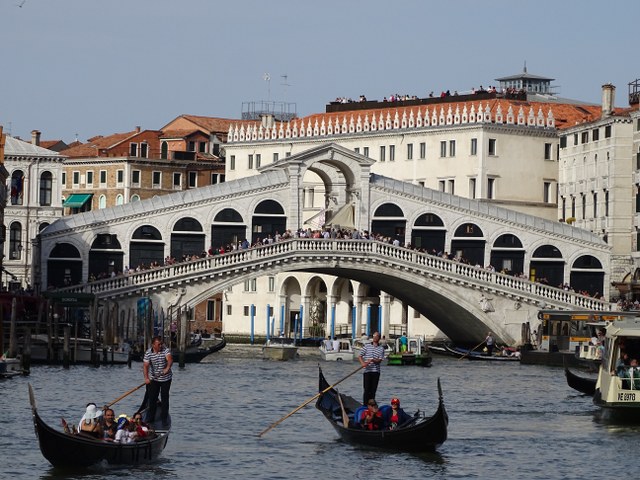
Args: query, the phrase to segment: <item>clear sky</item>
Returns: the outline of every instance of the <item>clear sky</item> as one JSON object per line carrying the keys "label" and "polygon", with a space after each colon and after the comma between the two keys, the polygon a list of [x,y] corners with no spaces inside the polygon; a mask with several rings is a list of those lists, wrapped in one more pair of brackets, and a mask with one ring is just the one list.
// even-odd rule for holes
{"label": "clear sky", "polygon": [[640,77],[636,53],[640,0],[556,0],[552,1],[386,0],[0,0],[0,123],[8,133],[28,139],[33,128],[41,131],[43,139],[75,140],[133,130],[135,126],[157,130],[181,113],[240,119],[243,102],[265,100],[296,102],[298,116],[323,112],[327,102],[339,97],[379,99],[394,93],[422,96],[447,89],[462,91],[495,84],[495,78],[521,72],[525,61],[529,73],[554,78],[561,96],[599,103],[604,82],[616,85],[616,106],[627,106],[628,83]]}

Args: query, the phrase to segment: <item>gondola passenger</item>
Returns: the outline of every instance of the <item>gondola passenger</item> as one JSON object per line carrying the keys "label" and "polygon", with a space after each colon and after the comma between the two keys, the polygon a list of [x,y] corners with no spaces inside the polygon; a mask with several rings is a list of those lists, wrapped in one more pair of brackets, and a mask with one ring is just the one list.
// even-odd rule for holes
{"label": "gondola passenger", "polygon": [[400,400],[395,397],[391,399],[391,409],[388,421],[388,428],[391,430],[395,429],[399,426],[401,426],[411,419],[410,415],[407,414],[400,406]]}
{"label": "gondola passenger", "polygon": [[379,411],[377,403],[374,399],[370,399],[367,404],[368,406],[367,410],[364,411],[361,418],[360,423],[363,428],[369,430],[380,430],[383,424],[383,420],[382,413]]}
{"label": "gondola passenger", "polygon": [[81,435],[87,436],[98,439],[102,439],[103,435],[102,424],[100,420],[102,416],[102,411],[98,409],[94,403],[91,403],[87,405],[85,414],[84,414],[78,427],[78,430]]}

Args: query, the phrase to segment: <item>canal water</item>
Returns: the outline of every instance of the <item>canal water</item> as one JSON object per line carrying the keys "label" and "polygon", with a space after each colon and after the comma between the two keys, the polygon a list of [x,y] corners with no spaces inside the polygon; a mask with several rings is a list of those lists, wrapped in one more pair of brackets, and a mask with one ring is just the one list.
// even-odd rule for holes
{"label": "canal water", "polygon": [[[34,387],[39,412],[48,423],[59,425],[61,416],[77,422],[89,401],[105,405],[142,382],[141,365],[100,367],[76,366],[67,370],[51,366],[35,366],[29,376],[0,381],[0,471],[4,478],[19,479],[97,478],[274,479],[313,479],[322,478],[457,479],[482,478],[570,479],[627,477],[637,470],[640,439],[640,427],[602,424],[590,399],[568,388],[561,368],[502,363],[478,362],[434,356],[433,367],[384,367],[378,392],[380,404],[397,395],[407,411],[434,412],[437,401],[437,378],[441,379],[450,420],[449,438],[436,454],[420,455],[382,451],[343,443],[321,414],[311,404],[259,438],[258,433],[317,393],[318,356],[308,351],[292,362],[262,361],[257,349],[231,347],[208,357],[204,363],[174,369],[171,402],[173,428],[169,442],[158,464],[129,468],[100,466],[85,472],[66,472],[55,469],[41,456],[33,429],[28,398],[28,382]],[[356,362],[322,363],[328,381],[338,381],[357,367]],[[358,398],[362,395],[360,372],[339,385],[339,390]],[[133,412],[141,396],[142,389],[116,404],[116,414]]]}

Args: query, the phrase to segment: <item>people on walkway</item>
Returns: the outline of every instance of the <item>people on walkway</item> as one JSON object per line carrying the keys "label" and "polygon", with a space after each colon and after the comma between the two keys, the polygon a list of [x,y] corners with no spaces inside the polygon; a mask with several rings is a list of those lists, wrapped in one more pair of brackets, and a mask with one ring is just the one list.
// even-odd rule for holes
{"label": "people on walkway", "polygon": [[145,382],[147,385],[148,405],[148,417],[150,422],[154,422],[157,408],[158,395],[160,395],[161,405],[161,412],[160,417],[163,427],[169,427],[169,395],[172,378],[172,368],[173,361],[170,349],[164,345],[160,337],[157,336],[153,338],[151,347],[146,351],[143,361],[143,370]]}
{"label": "people on walkway", "polygon": [[363,380],[364,391],[363,396],[363,404],[367,404],[368,401],[375,398],[380,376],[381,364],[384,358],[384,348],[380,343],[380,332],[375,332],[372,338],[372,342],[364,345],[358,358],[361,364],[364,369]]}

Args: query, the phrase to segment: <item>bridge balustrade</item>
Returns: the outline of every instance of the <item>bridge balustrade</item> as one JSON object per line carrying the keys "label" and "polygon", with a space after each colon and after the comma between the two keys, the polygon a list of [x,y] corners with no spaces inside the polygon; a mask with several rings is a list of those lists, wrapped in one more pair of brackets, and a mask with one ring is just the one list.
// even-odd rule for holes
{"label": "bridge balustrade", "polygon": [[592,310],[610,310],[612,304],[605,301],[539,283],[432,255],[377,241],[360,239],[305,239],[287,240],[244,250],[239,250],[171,265],[114,277],[85,284],[57,289],[62,292],[90,292],[102,297],[111,292],[140,289],[163,284],[174,284],[199,274],[218,271],[226,271],[232,268],[255,266],[261,262],[280,258],[284,259],[296,254],[305,255],[321,254],[323,259],[327,258],[326,254],[348,254],[358,257],[364,255],[373,262],[377,261],[381,258],[387,258],[414,270],[417,266],[427,274],[439,276],[442,281],[464,281],[488,286],[493,285],[526,296],[534,296],[565,304]]}

